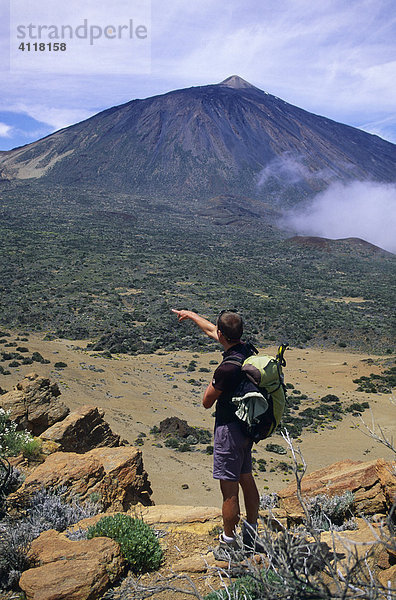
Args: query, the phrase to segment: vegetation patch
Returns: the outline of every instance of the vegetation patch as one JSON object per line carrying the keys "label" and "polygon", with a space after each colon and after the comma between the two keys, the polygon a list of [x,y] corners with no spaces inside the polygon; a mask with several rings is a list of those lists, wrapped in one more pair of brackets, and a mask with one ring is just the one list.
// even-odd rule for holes
{"label": "vegetation patch", "polygon": [[[182,452],[194,451],[195,449],[199,449],[206,453],[210,453],[207,445],[212,441],[212,434],[207,430],[202,428],[189,426],[186,421],[175,417],[169,417],[160,422],[159,426],[154,426],[150,429],[150,433],[157,439],[164,439],[164,445],[169,448]],[[203,444],[207,448],[201,448]]]}
{"label": "vegetation patch", "polygon": [[[239,220],[219,227],[216,219],[185,213],[181,202],[176,212],[171,198],[152,199],[86,189],[82,195],[80,190],[26,182],[3,184],[0,221],[1,257],[0,264],[1,340],[7,340],[9,328],[49,332],[53,336],[71,339],[91,339],[93,350],[132,353],[149,353],[161,349],[212,349],[215,343],[204,339],[191,322],[179,325],[170,311],[171,307],[193,309],[213,320],[219,313],[219,288],[230,306],[238,307],[246,317],[246,335],[259,345],[286,340],[293,346],[315,345],[332,348],[342,346],[368,351],[387,352],[393,349],[392,317],[394,310],[395,257],[388,255],[375,255],[341,245],[331,252],[285,243],[282,233],[264,220]],[[172,205],[172,219],[164,218],[162,207]],[[119,212],[140,215],[135,219],[119,219]],[[360,299],[360,302],[328,302],[333,298]],[[140,290],[131,295],[127,290]]]}
{"label": "vegetation patch", "polygon": [[94,525],[88,528],[87,536],[89,540],[94,537],[110,537],[119,543],[123,556],[127,561],[132,571],[136,574],[157,570],[160,566],[163,558],[163,553],[159,541],[152,528],[143,521],[139,519],[133,518],[125,514],[119,513],[113,516],[103,517]]}
{"label": "vegetation patch", "polygon": [[[100,504],[89,502],[82,504],[77,497],[68,502],[64,498],[66,488],[62,488],[52,491],[43,489],[33,494],[23,514],[6,515],[0,522],[0,589],[6,589],[15,588],[20,578],[22,572],[30,566],[27,556],[32,540],[39,536],[42,532],[51,529],[61,531],[83,519],[97,514],[100,510]],[[22,482],[19,478],[17,485]]]}
{"label": "vegetation patch", "polygon": [[265,590],[263,584],[252,576],[246,575],[238,578],[223,589],[212,592],[205,596],[204,600],[258,600],[263,597],[263,593]]}
{"label": "vegetation patch", "polygon": [[36,454],[36,449],[39,444],[27,431],[18,431],[16,423],[9,419],[10,413],[1,408],[0,409],[0,456],[7,457],[16,456],[21,452],[26,454],[26,456],[30,456],[30,454]]}
{"label": "vegetation patch", "polygon": [[63,369],[67,367],[68,366],[67,363],[65,363],[61,361],[54,363],[54,367],[57,369]]}
{"label": "vegetation patch", "polygon": [[392,391],[396,386],[396,361],[393,366],[383,371],[382,374],[376,374],[372,373],[368,376],[363,376],[352,381],[357,384],[358,384],[357,391],[369,393],[392,393]]}
{"label": "vegetation patch", "polygon": [[341,402],[338,396],[332,394],[328,394],[317,400],[311,398],[297,390],[293,389],[292,393],[288,395],[284,413],[280,425],[277,430],[278,435],[281,430],[286,428],[292,438],[298,438],[305,429],[316,432],[327,427],[334,428],[336,422],[342,421],[343,415],[349,413],[360,414],[370,407],[368,402],[356,403]]}
{"label": "vegetation patch", "polygon": [[269,452],[271,452],[279,454],[287,454],[287,450],[285,448],[278,444],[272,443],[268,443],[267,445],[266,443],[265,449]]}
{"label": "vegetation patch", "polygon": [[352,492],[348,491],[341,495],[335,495],[330,497],[325,494],[318,495],[310,499],[307,503],[307,508],[311,518],[311,525],[318,531],[326,531],[331,530],[341,531],[347,529],[356,529],[356,524],[353,517],[354,497]]}

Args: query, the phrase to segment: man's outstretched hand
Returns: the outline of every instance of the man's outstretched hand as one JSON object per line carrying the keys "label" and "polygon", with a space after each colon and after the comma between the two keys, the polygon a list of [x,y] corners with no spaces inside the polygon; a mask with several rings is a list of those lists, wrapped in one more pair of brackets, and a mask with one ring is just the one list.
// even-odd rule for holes
{"label": "man's outstretched hand", "polygon": [[209,321],[203,317],[192,311],[186,310],[181,310],[171,309],[177,316],[179,322],[190,319],[209,337],[214,340],[218,341],[217,327]]}
{"label": "man's outstretched hand", "polygon": [[191,319],[197,314],[192,312],[194,311],[171,309],[173,313],[175,313],[177,316],[179,322],[187,319]]}

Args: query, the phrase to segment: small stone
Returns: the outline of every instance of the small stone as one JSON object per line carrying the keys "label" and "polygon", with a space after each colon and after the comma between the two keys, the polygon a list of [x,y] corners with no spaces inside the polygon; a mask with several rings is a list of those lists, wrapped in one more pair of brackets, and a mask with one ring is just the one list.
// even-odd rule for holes
{"label": "small stone", "polygon": [[198,573],[205,572],[214,567],[216,562],[212,552],[206,555],[196,554],[180,560],[173,565],[172,568],[175,572],[183,572]]}
{"label": "small stone", "polygon": [[182,489],[189,489],[189,485],[187,484],[182,484]]}

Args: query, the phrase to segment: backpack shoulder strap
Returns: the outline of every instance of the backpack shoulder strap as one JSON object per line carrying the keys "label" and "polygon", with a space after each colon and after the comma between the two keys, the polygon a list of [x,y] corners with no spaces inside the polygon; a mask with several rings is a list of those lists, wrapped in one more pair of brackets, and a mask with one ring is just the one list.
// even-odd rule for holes
{"label": "backpack shoulder strap", "polygon": [[224,359],[223,360],[221,364],[227,363],[228,364],[232,364],[241,367],[243,363],[245,360],[245,358],[236,356],[231,356],[233,357],[227,357]]}
{"label": "backpack shoulder strap", "polygon": [[228,363],[228,364],[232,364],[243,367],[242,366],[243,364],[246,359],[254,354],[258,354],[258,350],[255,348],[251,342],[246,342],[245,344],[246,352],[246,356],[236,355],[234,355],[224,358],[221,364]]}

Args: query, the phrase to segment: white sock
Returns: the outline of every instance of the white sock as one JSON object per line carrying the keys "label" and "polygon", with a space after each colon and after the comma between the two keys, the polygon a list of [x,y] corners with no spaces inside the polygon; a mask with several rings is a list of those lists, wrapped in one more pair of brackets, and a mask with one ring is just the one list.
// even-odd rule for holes
{"label": "white sock", "polygon": [[223,540],[227,543],[231,543],[231,542],[235,541],[235,536],[230,537],[225,535],[224,531],[222,535]]}

